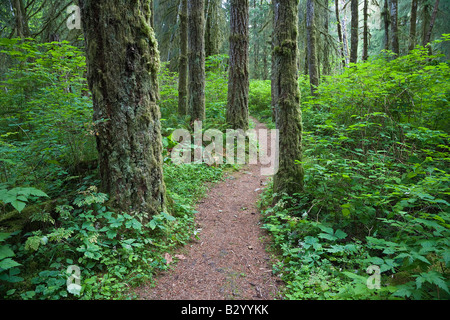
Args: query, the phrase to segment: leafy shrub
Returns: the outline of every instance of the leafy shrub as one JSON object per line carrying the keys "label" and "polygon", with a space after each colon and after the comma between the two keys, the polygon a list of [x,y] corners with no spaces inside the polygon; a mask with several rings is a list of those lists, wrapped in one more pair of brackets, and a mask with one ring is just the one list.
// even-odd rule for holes
{"label": "leafy shrub", "polygon": [[[309,97],[302,106],[304,125],[304,157],[301,162],[305,170],[305,193],[291,197],[285,197],[275,206],[264,210],[265,227],[273,236],[275,249],[280,252],[280,262],[273,267],[287,283],[286,297],[293,299],[449,299],[449,238],[450,226],[449,173],[448,169],[450,136],[446,131],[448,118],[449,70],[447,64],[425,54],[424,50],[418,48],[410,54],[391,61],[378,57],[350,68],[342,75],[334,76],[319,86],[320,97]],[[378,289],[369,289],[366,282],[370,276],[365,272],[370,265],[379,267],[382,287]],[[268,205],[270,196],[266,195],[262,204]]]}

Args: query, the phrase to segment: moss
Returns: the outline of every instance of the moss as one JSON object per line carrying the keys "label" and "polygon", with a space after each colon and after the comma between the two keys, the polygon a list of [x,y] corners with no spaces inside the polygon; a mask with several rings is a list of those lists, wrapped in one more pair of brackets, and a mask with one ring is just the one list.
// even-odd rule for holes
{"label": "moss", "polygon": [[56,204],[56,200],[51,200],[37,204],[28,206],[20,213],[16,210],[12,211],[0,216],[0,229],[3,232],[13,232],[21,230],[25,233],[33,231],[38,230],[40,226],[40,223],[31,221],[31,217],[35,212],[43,211],[51,213],[55,212]]}

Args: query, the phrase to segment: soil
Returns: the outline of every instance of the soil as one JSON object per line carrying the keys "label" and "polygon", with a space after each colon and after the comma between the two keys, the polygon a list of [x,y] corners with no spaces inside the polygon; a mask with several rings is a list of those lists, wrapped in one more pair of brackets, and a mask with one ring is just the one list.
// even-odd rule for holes
{"label": "soil", "polygon": [[[159,274],[155,280],[156,285],[146,284],[137,290],[138,299],[143,300],[266,300],[281,299],[282,281],[271,272],[271,258],[265,247],[270,236],[261,226],[260,215],[256,203],[267,182],[268,177],[261,175],[261,165],[245,165],[239,172],[228,173],[223,181],[213,186],[198,204],[197,209],[196,222],[200,231],[198,239],[179,249],[174,258],[177,262],[171,265],[171,270]],[[257,129],[265,128],[264,125],[254,120]]]}

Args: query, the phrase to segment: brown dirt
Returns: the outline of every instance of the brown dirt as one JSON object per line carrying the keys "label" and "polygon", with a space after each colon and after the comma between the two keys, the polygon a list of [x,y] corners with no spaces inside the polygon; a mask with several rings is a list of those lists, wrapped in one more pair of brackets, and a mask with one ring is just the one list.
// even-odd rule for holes
{"label": "brown dirt", "polygon": [[[198,203],[196,221],[200,229],[199,240],[194,241],[179,249],[177,253],[181,258],[176,264],[172,265],[173,269],[162,273],[156,277],[156,286],[144,285],[137,290],[139,300],[265,300],[280,299],[281,280],[272,274],[270,256],[266,251],[264,242],[268,240],[268,234],[261,227],[260,215],[256,205],[259,196],[266,183],[267,177],[261,175],[260,165],[247,165],[239,172],[228,174],[224,181],[213,186],[203,200]],[[255,121],[257,129],[265,127],[261,124]]]}

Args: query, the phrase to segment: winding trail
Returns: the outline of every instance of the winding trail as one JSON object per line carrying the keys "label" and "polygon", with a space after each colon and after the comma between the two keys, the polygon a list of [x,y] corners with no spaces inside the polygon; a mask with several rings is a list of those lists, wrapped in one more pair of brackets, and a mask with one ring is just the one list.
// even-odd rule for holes
{"label": "winding trail", "polygon": [[[264,187],[267,177],[261,175],[260,165],[247,165],[239,172],[228,174],[223,181],[213,186],[197,207],[196,223],[201,230],[199,234],[199,239],[188,244],[178,250],[177,254],[183,258],[173,265],[173,269],[162,273],[156,277],[156,287],[145,285],[137,289],[138,299],[144,300],[265,300],[280,299],[280,289],[282,282],[272,274],[270,256],[266,251],[264,243],[268,238],[267,232],[261,228],[260,215],[256,205],[259,195]],[[257,130],[267,127],[253,119]]]}

